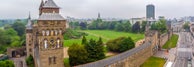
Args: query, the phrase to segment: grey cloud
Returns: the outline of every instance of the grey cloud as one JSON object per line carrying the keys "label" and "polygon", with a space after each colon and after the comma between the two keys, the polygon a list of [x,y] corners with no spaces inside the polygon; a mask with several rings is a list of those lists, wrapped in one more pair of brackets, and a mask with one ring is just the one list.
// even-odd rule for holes
{"label": "grey cloud", "polygon": [[[98,12],[102,13],[102,17],[115,17],[122,18],[141,17],[145,17],[145,7],[146,5],[151,3],[155,5],[156,9],[156,16],[161,16],[159,15],[165,16],[169,18],[177,17],[194,15],[194,10],[193,8],[194,4],[194,0],[54,0],[57,4],[59,6],[63,9],[61,9],[61,13],[64,17],[66,16],[70,16],[78,18],[96,18]],[[38,18],[38,8],[41,0],[5,0],[0,2],[0,19],[3,18],[26,18],[28,15],[28,13],[30,10],[33,18]]]}

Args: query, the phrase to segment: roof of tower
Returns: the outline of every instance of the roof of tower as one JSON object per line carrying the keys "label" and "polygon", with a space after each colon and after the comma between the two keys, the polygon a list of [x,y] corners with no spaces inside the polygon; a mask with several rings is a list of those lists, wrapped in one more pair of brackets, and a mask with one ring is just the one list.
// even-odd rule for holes
{"label": "roof of tower", "polygon": [[39,16],[38,20],[66,20],[58,13],[41,13],[43,14]]}
{"label": "roof of tower", "polygon": [[26,29],[32,29],[32,23],[30,14],[29,12],[28,22],[26,26]]}
{"label": "roof of tower", "polygon": [[47,0],[43,6],[43,8],[59,8],[53,0],[48,0],[48,2]]}
{"label": "roof of tower", "polygon": [[45,1],[41,0],[41,5],[40,3],[39,9],[41,9],[43,7],[44,3],[44,2]]}

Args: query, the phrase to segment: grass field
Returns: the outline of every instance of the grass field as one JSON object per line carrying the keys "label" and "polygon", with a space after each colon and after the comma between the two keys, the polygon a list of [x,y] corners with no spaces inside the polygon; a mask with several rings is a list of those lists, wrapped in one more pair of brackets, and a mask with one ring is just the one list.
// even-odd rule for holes
{"label": "grass field", "polygon": [[179,36],[175,34],[173,34],[170,40],[168,40],[162,48],[165,49],[172,48],[176,47],[176,46],[178,39]]}
{"label": "grass field", "polygon": [[0,27],[0,29],[4,29],[4,27]]}
{"label": "grass field", "polygon": [[165,60],[162,58],[155,57],[151,57],[143,63],[140,67],[163,67],[164,63],[165,65]]}
{"label": "grass field", "polygon": [[[92,39],[90,38],[97,40],[98,40],[98,39],[100,36],[105,44],[108,40],[109,40],[124,36],[124,37],[128,37],[128,36],[132,38],[135,42],[139,40],[144,38],[144,34],[138,34],[123,32],[119,32],[107,30],[79,30],[80,32],[84,32],[89,34],[90,35],[86,36],[87,40]],[[74,43],[82,44],[81,43],[81,37],[80,39],[76,39],[66,40],[64,42],[64,46],[67,47],[68,47]]]}

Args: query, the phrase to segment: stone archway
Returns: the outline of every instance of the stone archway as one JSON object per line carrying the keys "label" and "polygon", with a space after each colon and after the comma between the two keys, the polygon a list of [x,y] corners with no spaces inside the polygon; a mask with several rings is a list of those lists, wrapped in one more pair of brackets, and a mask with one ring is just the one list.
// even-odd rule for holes
{"label": "stone archway", "polygon": [[11,54],[12,57],[16,57],[17,54],[16,51],[12,51]]}

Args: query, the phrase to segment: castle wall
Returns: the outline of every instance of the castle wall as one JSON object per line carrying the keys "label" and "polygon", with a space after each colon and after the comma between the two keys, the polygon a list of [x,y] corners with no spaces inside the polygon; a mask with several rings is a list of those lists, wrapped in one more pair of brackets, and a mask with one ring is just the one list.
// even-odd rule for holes
{"label": "castle wall", "polygon": [[160,35],[159,40],[160,47],[162,47],[171,37],[173,33],[171,30],[169,33],[165,33]]}
{"label": "castle wall", "polygon": [[145,35],[147,37],[145,38],[146,40],[144,44],[140,46],[127,51],[115,56],[105,59],[94,62],[81,65],[75,66],[76,67],[140,67],[140,65],[141,65],[150,57],[157,52],[160,45],[158,41],[160,40],[163,42],[160,44],[163,44],[169,39],[167,38],[172,36],[172,33],[168,33],[170,34],[168,35],[159,36],[165,39],[167,40],[158,39],[158,32],[156,31],[151,31]]}

